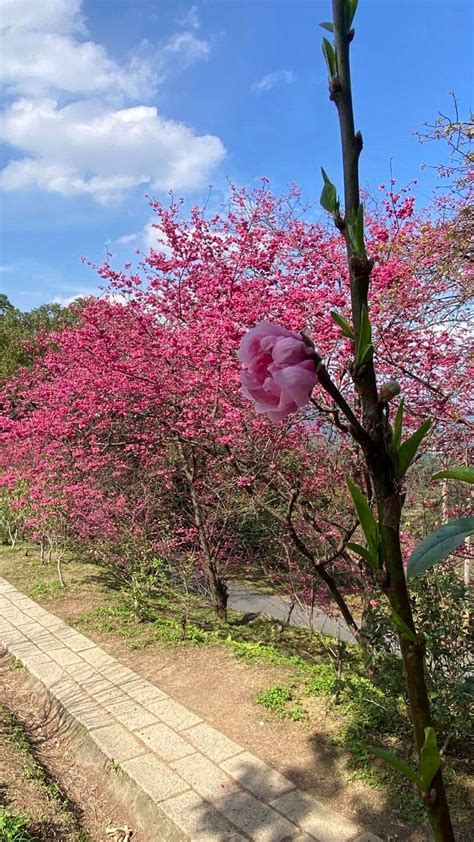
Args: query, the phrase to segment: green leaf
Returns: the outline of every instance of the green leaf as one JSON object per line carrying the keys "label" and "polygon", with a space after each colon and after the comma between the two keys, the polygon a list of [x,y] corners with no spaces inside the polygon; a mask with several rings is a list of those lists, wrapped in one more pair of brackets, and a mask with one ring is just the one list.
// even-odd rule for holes
{"label": "green leaf", "polygon": [[364,495],[358,487],[347,477],[347,482],[356,510],[360,524],[368,544],[372,565],[376,558],[378,567],[379,548],[380,540],[376,521],[368,503]]}
{"label": "green leaf", "polygon": [[320,26],[326,30],[332,33],[334,30],[334,26],[332,22],[324,22],[320,23]]}
{"label": "green leaf", "polygon": [[331,311],[331,316],[336,325],[341,329],[343,334],[348,338],[354,341],[355,339],[355,335],[352,326],[339,314],[335,311]]}
{"label": "green leaf", "polygon": [[359,555],[363,558],[374,567],[377,566],[374,562],[374,560],[370,553],[368,549],[357,543],[351,542],[347,544],[347,548]]}
{"label": "green leaf", "polygon": [[432,480],[451,479],[471,484],[474,484],[474,467],[460,467],[449,469],[439,471],[432,475]]}
{"label": "green leaf", "polygon": [[393,431],[392,442],[393,447],[396,453],[400,446],[401,441],[402,427],[403,423],[404,403],[404,398],[401,398],[397,411],[395,418]]}
{"label": "green leaf", "polygon": [[368,345],[361,349],[360,353],[360,357],[358,363],[359,366],[362,366],[366,362],[373,357],[374,347],[372,343],[369,343]]}
{"label": "green leaf", "polygon": [[332,45],[327,38],[324,37],[322,43],[322,49],[323,53],[328,69],[329,77],[332,78],[337,76],[337,72],[336,57],[334,49]]}
{"label": "green leaf", "polygon": [[431,426],[431,419],[427,419],[405,442],[399,446],[397,456],[398,454],[398,463],[401,476],[404,476],[408,468],[411,464],[423,439],[427,434]]}
{"label": "green leaf", "polygon": [[441,764],[441,760],[437,744],[435,730],[431,727],[424,728],[425,736],[425,740],[420,753],[421,777],[421,788],[424,793],[429,793],[433,779]]}
{"label": "green leaf", "polygon": [[324,185],[320,199],[321,206],[329,213],[334,214],[339,210],[339,203],[337,197],[337,193],[335,185],[331,182],[324,169],[321,166],[322,177],[323,175]]}
{"label": "green leaf", "polygon": [[347,6],[346,6],[348,14],[348,30],[350,29],[357,10],[358,0],[346,0]]}
{"label": "green leaf", "polygon": [[397,612],[392,608],[391,614],[391,618],[394,624],[398,629],[402,635],[407,639],[416,644],[416,636],[413,632]]}
{"label": "green leaf", "polygon": [[407,577],[412,578],[420,575],[437,563],[441,562],[460,546],[467,537],[474,533],[474,517],[466,517],[448,522],[428,535],[421,544],[416,547],[409,559],[407,569]]}
{"label": "green leaf", "polygon": [[356,366],[362,366],[367,360],[371,358],[373,351],[371,328],[367,307],[363,304],[361,314],[360,326],[357,340],[356,361]]}
{"label": "green leaf", "polygon": [[367,750],[371,753],[387,762],[390,766],[403,775],[407,779],[420,786],[420,778],[418,772],[401,759],[392,753],[372,746],[367,746]]}
{"label": "green leaf", "polygon": [[334,214],[336,211],[337,196],[336,191],[334,185],[325,185],[321,193],[320,199],[320,203],[324,210],[325,210],[329,213]]}

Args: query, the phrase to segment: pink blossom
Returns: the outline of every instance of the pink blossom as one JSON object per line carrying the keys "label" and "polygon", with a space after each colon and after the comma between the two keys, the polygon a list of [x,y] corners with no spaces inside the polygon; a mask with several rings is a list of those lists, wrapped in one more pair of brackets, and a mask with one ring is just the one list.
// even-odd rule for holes
{"label": "pink blossom", "polygon": [[261,322],[244,335],[239,348],[239,357],[246,369],[240,376],[244,396],[255,402],[255,412],[266,415],[270,420],[281,420],[307,403],[317,380],[313,348],[304,342],[301,336],[288,330],[284,327],[267,322]]}

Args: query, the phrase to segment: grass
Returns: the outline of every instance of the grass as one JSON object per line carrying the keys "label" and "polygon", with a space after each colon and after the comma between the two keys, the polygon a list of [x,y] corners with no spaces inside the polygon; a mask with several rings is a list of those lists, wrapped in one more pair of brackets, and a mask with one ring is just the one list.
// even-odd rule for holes
{"label": "grass", "polygon": [[29,832],[28,827],[31,821],[30,817],[26,815],[16,816],[7,809],[0,807],[0,839],[3,842],[35,842],[35,837]]}
{"label": "grass", "polygon": [[[25,761],[22,765],[22,775],[25,781],[30,781],[36,784],[37,792],[42,792],[47,799],[55,802],[55,810],[59,809],[66,810],[73,823],[77,842],[91,842],[90,836],[85,829],[79,827],[70,802],[62,792],[59,786],[36,759],[27,735],[19,722],[13,714],[0,706],[0,723],[3,735],[11,744],[14,748],[16,753],[22,756]],[[0,842],[37,842],[38,838],[36,832],[40,833],[41,839],[53,838],[49,831],[57,838],[56,833],[46,816],[44,805],[39,818],[34,819],[28,812],[14,813],[5,807],[0,806]]]}
{"label": "grass", "polygon": [[[181,621],[176,617],[175,609],[170,606],[163,610],[163,615],[142,619],[138,618],[131,604],[129,596],[124,591],[110,596],[110,602],[84,612],[73,623],[84,631],[95,630],[109,632],[127,640],[128,649],[137,650],[156,644],[168,647],[182,647],[212,645],[225,647],[237,658],[248,663],[265,663],[280,666],[299,671],[311,671],[315,659],[328,656],[323,644],[306,629],[288,627],[283,629],[277,641],[271,621],[259,619],[243,626],[238,615],[229,612],[229,624],[215,626],[211,612],[197,603],[193,606],[192,619],[188,621],[184,634]],[[354,647],[353,658],[358,658]],[[306,657],[302,656],[299,652],[306,651]]]}
{"label": "grass", "polygon": [[308,719],[308,715],[300,703],[295,700],[293,692],[290,688],[279,685],[272,685],[266,690],[260,693],[256,698],[256,702],[261,705],[284,718],[290,719],[294,721],[304,721]]}
{"label": "grass", "polygon": [[[59,787],[52,779],[40,763],[36,760],[33,748],[27,735],[22,725],[13,713],[0,707],[0,722],[3,732],[10,743],[14,746],[16,751],[27,758],[27,762],[24,767],[23,771],[23,775],[26,780],[36,781],[40,786],[45,795],[49,798],[67,806],[68,804]],[[0,840],[4,839],[0,834]]]}
{"label": "grass", "polygon": [[62,804],[67,807],[68,803],[59,786],[53,781],[50,778],[41,765],[34,760],[33,760],[24,768],[24,776],[26,780],[36,781],[40,786],[42,790],[48,798]]}
{"label": "grass", "polygon": [[52,582],[40,582],[31,586],[29,593],[34,599],[41,598],[50,601],[61,599],[63,595],[63,589],[58,581],[54,581]]}
{"label": "grass", "polygon": [[0,708],[0,721],[2,728],[8,740],[14,745],[17,752],[23,754],[31,755],[31,745],[23,728],[14,715],[2,708]]}
{"label": "grass", "polygon": [[229,611],[227,625],[217,625],[212,611],[202,598],[190,596],[186,610],[188,617],[184,636],[182,622],[185,609],[182,601],[173,602],[157,597],[136,603],[121,581],[114,577],[113,572],[91,563],[84,564],[71,556],[64,565],[65,590],[59,585],[54,564],[41,564],[34,554],[25,559],[24,554],[28,545],[20,543],[13,551],[8,547],[0,547],[0,568],[9,581],[34,599],[45,602],[56,602],[76,596],[89,605],[73,622],[85,629],[95,629],[112,633],[126,639],[130,649],[140,649],[150,645],[179,646],[219,644],[231,649],[236,656],[250,662],[265,661],[269,663],[292,666],[311,664],[315,659],[328,658],[323,637],[316,636],[308,629],[285,626],[262,616],[248,622],[238,613]]}
{"label": "grass", "polygon": [[116,761],[112,758],[111,759],[107,761],[107,767],[116,774],[120,773],[121,768],[121,764]]}

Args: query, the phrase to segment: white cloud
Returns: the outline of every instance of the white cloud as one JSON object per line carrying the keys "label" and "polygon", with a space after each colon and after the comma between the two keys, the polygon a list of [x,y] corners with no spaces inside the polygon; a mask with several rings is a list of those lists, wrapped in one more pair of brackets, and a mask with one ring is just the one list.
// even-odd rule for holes
{"label": "white cloud", "polygon": [[165,67],[170,61],[173,56],[181,62],[182,66],[187,67],[194,62],[198,60],[205,59],[209,56],[211,50],[211,46],[209,41],[197,37],[191,32],[183,32],[170,37],[161,49],[160,58],[162,63]]}
{"label": "white cloud", "polygon": [[0,67],[0,83],[11,93],[42,96],[62,92],[68,94],[94,94],[99,93],[125,97],[131,100],[146,99],[155,95],[158,83],[166,78],[170,73],[183,70],[194,62],[208,57],[211,48],[210,43],[189,31],[177,33],[156,47],[146,40],[134,46],[133,56],[120,64],[110,56],[104,46],[89,40],[79,40],[87,32],[80,16],[81,0],[0,0],[0,32],[2,59]]}
{"label": "white cloud", "polygon": [[129,234],[123,235],[114,241],[113,240],[113,244],[123,245],[130,244],[138,239],[138,233],[131,233]]}
{"label": "white cloud", "polygon": [[157,227],[155,222],[151,221],[143,228],[142,236],[143,244],[147,253],[152,249],[156,252],[162,252],[169,258],[173,253],[163,232]]}
{"label": "white cloud", "polygon": [[289,70],[278,70],[265,75],[262,79],[261,79],[252,85],[252,90],[256,93],[260,94],[271,90],[277,86],[284,84],[290,84],[295,81],[296,77],[293,71]]}
{"label": "white cloud", "polygon": [[178,20],[179,24],[185,27],[189,27],[193,29],[199,29],[200,24],[197,7],[196,5],[192,5],[188,12],[181,18]]}
{"label": "white cloud", "polygon": [[64,307],[67,307],[74,302],[79,300],[82,298],[86,298],[93,295],[97,295],[97,291],[85,290],[68,297],[58,295],[53,298],[52,303],[58,304]]}
{"label": "white cloud", "polygon": [[0,82],[11,93],[18,93],[40,95],[60,91],[70,94],[78,93],[85,94],[109,91],[133,98],[154,90],[156,83],[156,75],[149,58],[135,57],[121,66],[109,56],[103,46],[92,41],[81,41],[77,38],[86,32],[80,14],[81,0],[0,0],[0,31],[2,58],[0,69]]}
{"label": "white cloud", "polygon": [[114,111],[84,100],[60,108],[54,100],[20,100],[5,111],[0,122],[0,138],[26,154],[26,158],[11,161],[0,174],[0,187],[9,191],[35,186],[47,191],[68,196],[87,194],[104,204],[120,200],[127,189],[147,184],[156,189],[194,190],[207,182],[210,170],[220,162],[224,155],[224,148],[219,138],[209,135],[197,136],[184,124],[162,118],[155,107],[137,106]]}
{"label": "white cloud", "polygon": [[9,94],[26,94],[5,108],[0,117],[0,138],[24,156],[12,159],[0,173],[0,188],[8,192],[33,188],[66,196],[88,195],[101,204],[120,201],[128,190],[147,184],[153,189],[192,190],[207,182],[210,172],[223,158],[225,151],[220,139],[210,135],[198,136],[184,124],[164,117],[153,107],[142,104],[168,75],[208,56],[211,44],[188,30],[175,34],[157,48],[145,41],[138,45],[131,60],[120,64],[110,57],[103,45],[79,39],[86,33],[81,13],[81,0],[0,0],[0,33],[3,49],[0,79]]}
{"label": "white cloud", "polygon": [[59,32],[66,31],[83,30],[84,26],[80,13],[81,4],[82,0],[0,0],[0,29],[26,30],[49,31],[53,21],[55,31]]}
{"label": "white cloud", "polygon": [[108,56],[103,46],[90,41],[79,43],[67,36],[55,33],[12,31],[2,41],[2,61],[0,67],[0,82],[11,92],[39,95],[60,90],[69,94],[87,94],[111,91],[132,98],[143,96],[154,92],[156,88],[156,75],[149,61],[136,59],[121,67]]}

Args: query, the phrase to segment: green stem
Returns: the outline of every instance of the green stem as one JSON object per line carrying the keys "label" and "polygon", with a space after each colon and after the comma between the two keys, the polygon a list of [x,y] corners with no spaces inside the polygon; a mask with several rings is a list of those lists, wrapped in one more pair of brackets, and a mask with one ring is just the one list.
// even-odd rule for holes
{"label": "green stem", "polygon": [[[378,396],[375,370],[373,360],[369,360],[362,366],[353,370],[353,378],[362,406],[362,424],[367,436],[361,443],[374,492],[386,567],[383,587],[391,605],[412,631],[416,634],[403,563],[400,540],[400,521],[403,502],[400,483],[391,453],[390,436]],[[372,264],[365,255],[355,254],[351,241],[347,234],[347,223],[357,211],[359,204],[359,158],[362,147],[362,139],[355,129],[351,87],[349,47],[353,35],[348,32],[347,17],[347,0],[333,0],[334,35],[338,77],[330,80],[330,95],[338,110],[343,159],[345,219],[339,226],[345,235],[350,275],[352,315],[355,333],[359,335],[363,308],[368,306],[368,295]],[[424,740],[424,729],[432,724],[424,670],[424,647],[422,642],[412,643],[400,636],[400,645],[416,746],[419,756]],[[441,769],[433,780],[430,793],[424,797],[424,803],[437,842],[454,842],[454,836]]]}

